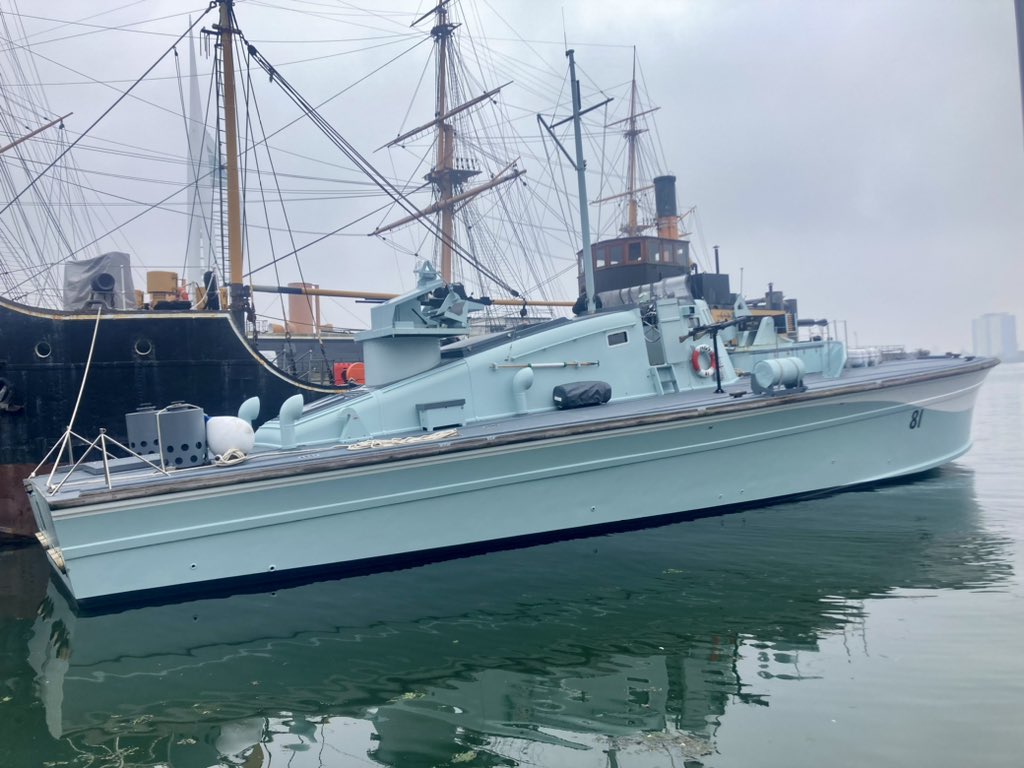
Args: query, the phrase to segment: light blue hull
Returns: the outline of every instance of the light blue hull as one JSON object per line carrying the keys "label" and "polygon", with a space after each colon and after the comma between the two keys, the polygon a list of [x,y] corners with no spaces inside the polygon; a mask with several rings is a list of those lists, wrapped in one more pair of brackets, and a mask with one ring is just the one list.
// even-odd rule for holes
{"label": "light blue hull", "polygon": [[856,485],[923,471],[946,463],[969,450],[973,402],[988,368],[976,368],[890,387],[801,399],[768,408],[741,408],[674,421],[543,440],[188,491],[50,510],[37,493],[32,496],[42,529],[60,546],[70,590],[80,600],[342,563],[350,563],[729,506]]}

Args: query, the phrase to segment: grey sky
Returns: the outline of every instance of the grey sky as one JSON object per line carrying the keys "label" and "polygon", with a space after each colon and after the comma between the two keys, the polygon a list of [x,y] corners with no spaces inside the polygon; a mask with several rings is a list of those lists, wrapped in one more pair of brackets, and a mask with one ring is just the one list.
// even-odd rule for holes
{"label": "grey sky", "polygon": [[[1012,0],[957,0],[717,2],[648,2],[627,13],[620,2],[593,0],[556,5],[538,1],[503,3],[467,2],[462,13],[482,46],[494,52],[487,85],[516,81],[502,96],[526,137],[538,139],[531,112],[553,109],[564,74],[563,33],[576,51],[584,77],[584,99],[598,100],[597,85],[621,102],[636,44],[649,98],[661,107],[656,120],[667,166],[677,176],[681,206],[697,205],[703,251],[719,243],[724,269],[750,296],[764,291],[769,281],[800,299],[803,315],[845,319],[861,344],[901,343],[944,351],[970,348],[970,318],[988,311],[1010,311],[1023,318],[1024,159]],[[387,20],[329,0],[257,2],[238,2],[241,25],[273,62],[291,61],[374,44],[272,42],[366,37],[404,28],[428,3],[388,3]],[[410,105],[412,88],[424,69],[428,48],[422,46],[400,62],[405,72],[355,89],[326,111],[342,133],[367,154],[404,127],[429,120],[429,100]],[[87,36],[43,44],[81,27],[36,36],[33,49],[98,80],[134,79],[170,38],[97,29]],[[372,255],[372,240],[353,236],[309,263],[319,284],[387,291],[409,286],[411,259]],[[281,69],[314,102],[409,46],[401,44]],[[72,126],[81,131],[117,94],[107,88],[56,85],[46,88],[54,111],[75,111]],[[146,145],[160,135],[183,150],[180,118],[132,106],[131,119],[108,132]],[[21,1],[21,13],[75,21],[125,4],[122,0],[59,1],[45,5]],[[165,0],[132,5],[87,22],[112,26],[179,13],[200,5]],[[348,326],[364,308],[327,306],[327,318]],[[160,251],[149,230],[135,228],[130,237],[135,250]],[[44,83],[81,80],[40,61]],[[183,29],[181,17],[137,27],[162,33]],[[177,87],[165,81],[161,99],[173,105]],[[598,187],[597,158],[590,156],[591,190]],[[51,24],[26,18],[26,27],[37,34]],[[561,281],[566,296],[575,292],[572,274]],[[527,166],[529,182],[538,184],[543,172]],[[160,240],[178,238],[167,223]],[[264,118],[274,124],[273,100]],[[372,159],[392,171],[379,152]]]}

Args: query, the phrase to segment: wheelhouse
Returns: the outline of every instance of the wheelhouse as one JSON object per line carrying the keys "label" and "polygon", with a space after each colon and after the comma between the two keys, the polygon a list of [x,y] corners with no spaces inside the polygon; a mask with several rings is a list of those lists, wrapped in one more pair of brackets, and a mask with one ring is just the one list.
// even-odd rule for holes
{"label": "wheelhouse", "polygon": [[[690,269],[689,241],[651,236],[635,236],[596,242],[592,246],[596,293],[654,282],[670,277],[687,274]],[[580,291],[584,290],[583,273],[583,253],[577,252]]]}

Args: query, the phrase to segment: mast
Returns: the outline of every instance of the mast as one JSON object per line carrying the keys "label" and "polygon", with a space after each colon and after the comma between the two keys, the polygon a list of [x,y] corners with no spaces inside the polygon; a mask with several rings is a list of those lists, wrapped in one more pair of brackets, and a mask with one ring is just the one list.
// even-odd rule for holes
{"label": "mast", "polygon": [[630,110],[628,128],[625,133],[628,149],[627,188],[628,212],[626,233],[629,237],[637,234],[637,203],[636,188],[637,142],[638,132],[636,126],[636,108],[637,96],[636,73],[636,53],[634,48],[630,101]]}
{"label": "mast", "polygon": [[430,32],[437,45],[436,114],[441,120],[438,129],[435,168],[428,177],[438,191],[442,234],[440,274],[447,283],[452,281],[452,245],[454,234],[454,211],[450,202],[453,191],[453,164],[455,144],[455,129],[444,117],[447,110],[447,62],[448,42],[455,28],[447,19],[447,10],[442,2],[435,9],[437,22]]}
{"label": "mast", "polygon": [[440,264],[439,273],[446,282],[453,281],[455,244],[455,212],[464,204],[482,192],[515,179],[524,174],[511,163],[487,181],[467,190],[463,185],[481,172],[473,161],[456,156],[456,131],[451,119],[497,94],[507,83],[456,106],[449,106],[449,53],[454,31],[459,25],[449,21],[447,6],[450,0],[441,0],[437,6],[412,23],[413,27],[432,15],[436,21],[430,32],[436,44],[437,69],[434,119],[400,135],[384,147],[394,147],[430,129],[436,129],[436,145],[434,167],[424,177],[434,188],[435,201],[430,205],[396,221],[390,222],[374,230],[373,234],[377,235],[429,215],[437,214],[440,219]]}
{"label": "mast", "polygon": [[660,107],[655,107],[638,112],[639,98],[636,75],[636,52],[634,48],[630,98],[629,115],[623,119],[607,124],[606,129],[626,123],[623,135],[627,142],[627,158],[626,187],[625,191],[607,196],[592,202],[598,204],[617,199],[626,198],[627,204],[627,214],[626,223],[621,227],[621,232],[628,237],[638,236],[651,225],[639,223],[639,193],[653,189],[653,185],[638,186],[637,177],[639,170],[639,137],[649,129],[639,127],[638,118],[656,112]]}
{"label": "mast", "polygon": [[566,52],[569,62],[573,108],[572,119],[574,130],[575,150],[582,239],[582,255],[587,303],[587,312],[592,313],[596,311],[595,294],[594,267],[590,235],[585,172],[581,130],[581,99],[579,82],[576,77],[574,55],[574,50],[570,49]]}
{"label": "mast", "polygon": [[243,260],[241,226],[241,214],[238,163],[237,122],[235,96],[233,42],[233,0],[220,0],[220,13],[218,29],[222,48],[224,77],[224,101],[226,152],[225,163],[228,203],[229,309],[236,326],[244,332],[245,298],[243,280]]}

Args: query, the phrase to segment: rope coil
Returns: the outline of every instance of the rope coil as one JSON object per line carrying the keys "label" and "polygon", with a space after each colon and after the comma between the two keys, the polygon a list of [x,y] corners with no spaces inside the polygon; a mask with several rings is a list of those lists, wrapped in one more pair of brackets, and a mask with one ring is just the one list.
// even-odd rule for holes
{"label": "rope coil", "polygon": [[232,448],[222,454],[216,455],[212,459],[211,463],[216,466],[229,466],[236,465],[244,461],[248,456],[238,448]]}
{"label": "rope coil", "polygon": [[371,438],[348,445],[347,449],[351,451],[411,445],[438,441],[457,436],[458,429],[447,429],[421,435],[398,438]]}

